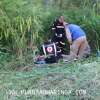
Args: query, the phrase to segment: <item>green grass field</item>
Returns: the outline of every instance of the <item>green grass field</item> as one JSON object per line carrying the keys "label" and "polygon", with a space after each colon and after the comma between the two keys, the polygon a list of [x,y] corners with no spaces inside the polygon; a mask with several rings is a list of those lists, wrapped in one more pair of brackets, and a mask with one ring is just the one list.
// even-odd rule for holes
{"label": "green grass field", "polygon": [[[69,63],[60,62],[56,64],[44,65],[35,65],[31,63],[26,66],[18,67],[20,68],[10,70],[11,67],[8,67],[9,70],[4,70],[6,69],[1,68],[0,75],[0,100],[100,100],[100,58],[89,58],[89,59],[78,61],[76,61]],[[8,62],[4,67],[11,66],[15,67],[14,65],[15,63],[12,64],[12,62]]]}

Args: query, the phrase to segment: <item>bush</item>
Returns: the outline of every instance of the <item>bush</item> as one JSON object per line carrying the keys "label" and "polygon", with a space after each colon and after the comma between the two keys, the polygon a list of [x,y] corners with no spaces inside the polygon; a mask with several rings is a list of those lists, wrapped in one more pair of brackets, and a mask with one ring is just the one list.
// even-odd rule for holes
{"label": "bush", "polygon": [[[16,2],[12,0],[4,0],[0,2],[1,7],[0,8],[0,44],[1,46],[11,50],[19,56],[23,56],[26,52],[27,54],[27,48],[34,49],[34,46],[36,49],[36,45],[38,47],[45,41],[49,38],[51,37],[50,26],[53,22],[55,20],[56,16],[63,15],[68,22],[71,23],[79,24],[86,32],[90,43],[92,48],[95,49],[100,49],[100,43],[99,45],[100,39],[100,30],[99,32],[100,26],[100,18],[98,10],[99,6],[99,2],[98,1],[98,5],[94,6],[91,2],[91,4],[88,4],[89,2],[85,0],[84,2],[77,0],[77,2],[75,2],[72,0],[69,3],[69,0],[64,4],[65,1],[63,1],[62,5],[60,5],[58,4],[62,1],[59,1],[54,7],[52,2],[49,6],[45,6],[41,0],[37,1],[39,2],[29,0],[31,1],[16,0],[18,1]],[[67,6],[68,4],[67,5],[68,1],[70,6]],[[80,6],[76,6],[79,5],[80,3]],[[83,6],[81,5],[84,4]]]}

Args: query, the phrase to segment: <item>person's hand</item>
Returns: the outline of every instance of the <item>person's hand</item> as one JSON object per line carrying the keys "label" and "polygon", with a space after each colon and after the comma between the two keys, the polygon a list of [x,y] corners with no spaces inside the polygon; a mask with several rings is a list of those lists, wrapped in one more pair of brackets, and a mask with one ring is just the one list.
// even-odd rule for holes
{"label": "person's hand", "polygon": [[72,47],[72,46],[71,44],[70,47],[70,51]]}
{"label": "person's hand", "polygon": [[72,45],[72,41],[69,41],[70,47]]}
{"label": "person's hand", "polygon": [[63,22],[63,26],[66,26],[66,22],[64,20]]}

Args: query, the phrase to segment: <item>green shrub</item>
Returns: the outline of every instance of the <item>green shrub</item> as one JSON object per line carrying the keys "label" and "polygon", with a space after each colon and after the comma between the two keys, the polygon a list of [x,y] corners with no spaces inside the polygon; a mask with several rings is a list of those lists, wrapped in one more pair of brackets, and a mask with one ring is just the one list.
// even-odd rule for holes
{"label": "green shrub", "polygon": [[[100,39],[100,22],[99,7],[100,3],[99,2],[93,3],[92,0],[89,4],[90,0],[86,1],[86,0],[84,2],[80,0],[81,1],[77,0],[76,2],[72,0],[70,2],[69,0],[65,1],[64,0],[62,1],[59,0],[57,4],[56,2],[49,3],[52,2],[48,0],[49,6],[47,6],[40,0],[36,1],[36,0],[33,1],[33,0],[28,1],[18,0],[16,2],[12,0],[2,0],[4,1],[0,1],[0,44],[1,46],[11,50],[19,56],[23,56],[26,52],[27,54],[27,48],[29,48],[33,50],[33,48],[37,46],[38,47],[45,41],[52,36],[51,32],[50,31],[50,27],[57,16],[62,15],[64,15],[66,21],[70,23],[74,23],[79,25],[86,31],[89,42],[90,43],[92,48],[95,49],[100,49],[100,43],[99,45]],[[62,2],[62,6],[58,4]],[[71,6],[66,6],[69,5]]]}

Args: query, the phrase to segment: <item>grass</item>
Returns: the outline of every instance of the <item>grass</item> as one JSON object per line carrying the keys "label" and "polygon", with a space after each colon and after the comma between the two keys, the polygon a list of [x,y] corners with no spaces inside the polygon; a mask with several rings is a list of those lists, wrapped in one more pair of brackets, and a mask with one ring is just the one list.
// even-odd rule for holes
{"label": "grass", "polygon": [[[0,72],[0,100],[99,100],[100,98],[100,58],[88,58],[90,59],[67,63],[59,62],[58,64],[44,65],[35,65],[31,63],[26,66],[23,67],[23,66],[18,69],[8,70],[2,69]],[[52,95],[50,91],[49,94],[44,95],[40,93],[41,90],[43,94],[43,90],[52,91]],[[10,63],[11,66],[11,62],[10,62],[9,61],[8,66],[9,66],[9,63]],[[34,92],[31,91],[35,91],[35,95]],[[12,68],[10,67],[9,67],[7,68]],[[36,91],[37,89],[38,93]],[[55,90],[56,92],[53,91]]]}

